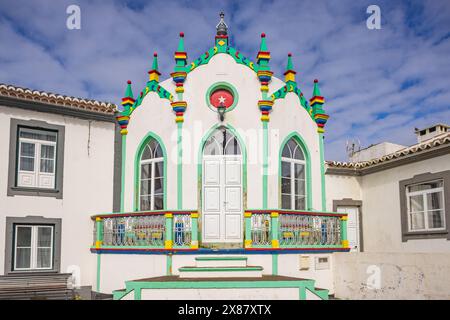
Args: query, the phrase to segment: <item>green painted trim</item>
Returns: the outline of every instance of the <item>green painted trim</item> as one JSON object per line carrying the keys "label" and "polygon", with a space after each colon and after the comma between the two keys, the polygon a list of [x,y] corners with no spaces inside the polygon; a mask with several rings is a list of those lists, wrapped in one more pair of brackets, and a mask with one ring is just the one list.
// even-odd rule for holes
{"label": "green painted trim", "polygon": [[278,275],[278,254],[273,254],[272,257],[272,275]]}
{"label": "green painted trim", "polygon": [[168,254],[166,257],[166,275],[172,275],[172,269],[173,259],[172,254]]}
{"label": "green painted trim", "polygon": [[263,173],[262,180],[263,178],[262,185],[262,206],[265,210],[266,209],[268,205],[268,125],[267,121],[263,121],[262,123],[263,127]]}
{"label": "green painted trim", "polygon": [[198,261],[227,261],[234,260],[232,261],[239,260],[245,260],[245,261],[249,258],[245,257],[235,257],[231,256],[229,257],[225,256],[223,257],[196,257],[195,260]]}
{"label": "green painted trim", "polygon": [[142,289],[138,288],[139,289],[134,289],[134,300],[141,300],[141,297]]}
{"label": "green painted trim", "polygon": [[233,267],[229,266],[231,267],[181,267],[178,269],[180,272],[184,272],[188,271],[193,272],[212,272],[216,271],[225,272],[248,271],[262,271],[263,269],[262,267],[258,266],[237,267]]}
{"label": "green painted trim", "polygon": [[307,191],[306,199],[307,201],[306,206],[306,210],[312,211],[312,186],[311,163],[311,155],[306,142],[298,132],[292,132],[284,139],[280,147],[279,156],[279,172],[278,176],[279,186],[279,193],[278,191],[279,199],[279,208],[281,208],[281,174],[282,152],[283,148],[290,138],[291,140],[292,136],[299,144],[302,150],[305,157],[306,167],[306,193]]}
{"label": "green painted trim", "polygon": [[[156,134],[152,132],[148,132],[144,138],[142,139],[137,148],[136,155],[135,153],[134,170],[134,205],[133,207],[134,211],[139,211],[140,203],[139,199],[140,189],[140,161],[144,148],[150,139],[155,139],[160,144],[163,154],[163,166],[164,164],[163,173],[164,177],[163,182],[163,210],[166,210],[167,206],[167,152],[164,144],[161,138]],[[125,210],[121,209],[122,213]]]}
{"label": "green painted trim", "polygon": [[126,289],[124,290],[115,290],[112,292],[113,296],[113,300],[120,300],[127,295],[132,291],[135,289],[128,290]]}
{"label": "green painted trim", "polygon": [[244,224],[245,232],[244,234],[245,242],[250,242],[252,241],[251,232],[251,217],[244,217]]}
{"label": "green painted trim", "polygon": [[217,112],[217,108],[216,108],[210,104],[210,96],[213,91],[219,89],[224,89],[231,90],[232,93],[234,98],[233,104],[224,111],[227,112],[231,111],[235,108],[237,104],[239,99],[239,95],[237,89],[231,84],[229,82],[221,81],[222,82],[217,82],[211,85],[208,89],[205,96],[207,106],[214,112]]}
{"label": "green painted trim", "polygon": [[270,228],[271,226],[271,240],[279,240],[279,234],[278,236],[279,228],[279,217],[278,215],[276,216],[272,216],[271,219],[270,224],[271,222]]}
{"label": "green painted trim", "polygon": [[326,210],[326,198],[325,177],[325,171],[324,150],[324,138],[323,133],[319,133],[319,142],[320,158],[320,162],[321,182],[321,200],[322,210]]}
{"label": "green painted trim", "polygon": [[[213,134],[215,130],[222,126],[228,130],[234,135],[235,135],[240,145],[242,154],[242,163],[243,173],[242,177],[243,197],[243,210],[246,211],[247,197],[247,151],[246,146],[243,139],[232,125],[228,124],[223,124],[219,123],[210,128],[207,132],[203,137],[201,141],[199,149],[197,159],[197,164],[198,190],[199,194],[198,201],[199,214],[202,210],[202,175],[203,155],[203,151],[205,144],[209,137]],[[202,238],[201,232],[199,232],[199,242]]]}
{"label": "green painted trim", "polygon": [[101,273],[101,254],[97,253],[97,266],[96,283],[96,291],[99,292],[100,292],[100,283],[101,277],[100,279]]}
{"label": "green painted trim", "polygon": [[300,287],[299,290],[299,300],[306,300],[306,288],[304,287]]}
{"label": "green painted trim", "polygon": [[[343,219],[341,219],[341,242],[347,240],[348,240],[347,235],[347,220]],[[340,248],[342,246],[341,244]]]}
{"label": "green painted trim", "polygon": [[279,281],[246,281],[240,280],[232,281],[234,280],[219,281],[216,279],[213,281],[197,281],[194,279],[191,281],[170,281],[158,282],[136,281],[126,281],[126,289],[187,289],[189,288],[194,289],[223,288],[298,288],[313,287],[315,282],[314,280],[307,279],[303,279],[296,281],[287,281],[283,280]]}
{"label": "green painted trim", "polygon": [[191,247],[193,242],[194,243],[197,242],[197,248],[199,245],[198,240],[199,242],[199,238],[198,229],[199,231],[198,224],[198,219],[200,218],[194,218],[191,216],[192,225],[191,236]]}
{"label": "green painted trim", "polygon": [[122,135],[122,143],[121,150],[122,154],[121,157],[122,162],[121,165],[121,185],[120,204],[120,211],[124,211],[125,188],[125,179],[126,159],[126,141],[127,135]]}
{"label": "green painted trim", "polygon": [[177,125],[177,209],[181,210],[183,206],[182,204],[183,200],[182,201],[183,196],[182,191],[183,184],[182,183],[182,156],[183,152],[182,141],[182,122],[178,122]]}

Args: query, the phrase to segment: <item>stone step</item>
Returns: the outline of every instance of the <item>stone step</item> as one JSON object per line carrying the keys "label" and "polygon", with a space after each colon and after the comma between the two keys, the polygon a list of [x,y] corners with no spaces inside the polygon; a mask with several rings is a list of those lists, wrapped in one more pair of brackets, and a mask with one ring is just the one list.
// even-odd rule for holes
{"label": "stone step", "polygon": [[200,257],[195,258],[197,268],[198,267],[243,267],[247,266],[247,257],[241,256],[243,257],[237,256],[204,256]]}
{"label": "stone step", "polygon": [[220,267],[191,267],[182,267],[178,269],[180,273],[180,278],[211,278],[232,277],[236,278],[243,277],[250,278],[248,277],[254,278],[261,277],[263,268],[259,266],[252,266],[238,267],[234,266]]}

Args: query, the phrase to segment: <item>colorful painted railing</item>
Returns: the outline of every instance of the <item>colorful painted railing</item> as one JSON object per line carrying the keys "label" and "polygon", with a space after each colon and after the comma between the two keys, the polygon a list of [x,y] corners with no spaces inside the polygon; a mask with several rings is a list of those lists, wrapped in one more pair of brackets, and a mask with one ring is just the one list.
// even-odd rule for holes
{"label": "colorful painted railing", "polygon": [[347,214],[343,213],[303,211],[276,210],[247,210],[245,213],[245,248],[297,248],[301,249],[306,248],[348,248],[347,231]]}
{"label": "colorful painted railing", "polygon": [[198,213],[195,211],[152,211],[150,212],[137,212],[99,215],[94,216],[95,221],[94,234],[94,242],[93,247],[96,249],[125,249],[129,248],[142,249],[198,249]]}

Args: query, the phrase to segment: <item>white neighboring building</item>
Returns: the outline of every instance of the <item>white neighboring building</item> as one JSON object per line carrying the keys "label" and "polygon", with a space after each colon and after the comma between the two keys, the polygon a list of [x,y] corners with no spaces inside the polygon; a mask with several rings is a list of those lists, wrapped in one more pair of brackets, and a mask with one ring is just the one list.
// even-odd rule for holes
{"label": "white neighboring building", "polygon": [[113,206],[114,150],[115,128],[115,105],[101,102],[70,97],[0,84],[0,118],[3,155],[0,159],[0,251],[0,275],[14,276],[32,274],[47,274],[62,273],[79,268],[79,283],[84,286],[91,286],[95,281],[94,258],[87,248],[91,245],[92,225],[89,218],[92,213],[112,210]]}
{"label": "white neighboring building", "polygon": [[[450,298],[450,278],[444,275],[450,271],[450,134],[447,125],[438,124],[429,128],[415,131],[418,135],[418,143],[366,161],[354,162],[343,162],[331,161],[327,162],[326,180],[327,184],[327,209],[349,213],[348,228],[348,237],[352,252],[363,252],[358,254],[336,255],[335,266],[335,274],[336,296],[351,298]],[[369,290],[365,284],[370,273],[365,270],[372,265],[380,267],[382,281],[379,290]],[[370,147],[364,151],[370,153]]]}

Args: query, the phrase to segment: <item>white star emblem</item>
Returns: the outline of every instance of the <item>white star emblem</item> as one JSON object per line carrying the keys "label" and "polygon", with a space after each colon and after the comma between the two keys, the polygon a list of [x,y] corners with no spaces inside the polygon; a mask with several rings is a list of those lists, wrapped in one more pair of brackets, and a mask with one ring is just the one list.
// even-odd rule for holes
{"label": "white star emblem", "polygon": [[222,96],[221,96],[218,98],[219,102],[220,103],[225,103],[226,98]]}

